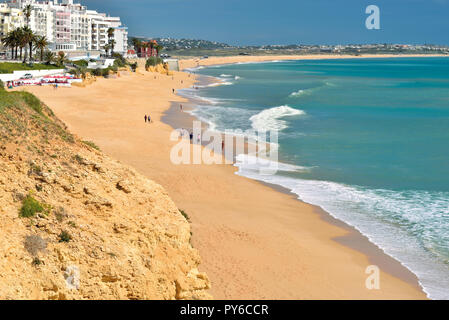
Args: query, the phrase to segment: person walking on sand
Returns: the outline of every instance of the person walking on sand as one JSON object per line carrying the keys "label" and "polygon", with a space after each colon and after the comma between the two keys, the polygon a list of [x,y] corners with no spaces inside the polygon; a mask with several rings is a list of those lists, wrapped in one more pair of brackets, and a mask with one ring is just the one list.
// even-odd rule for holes
{"label": "person walking on sand", "polygon": [[174,95],[175,92],[175,89],[173,87],[172,91]]}
{"label": "person walking on sand", "polygon": [[184,105],[180,104],[180,111],[183,112],[183,106]]}
{"label": "person walking on sand", "polygon": [[151,121],[151,117],[149,114],[148,116],[147,120],[148,118],[148,123],[150,123],[151,125],[152,119]]}
{"label": "person walking on sand", "polygon": [[145,115],[144,120],[145,118],[145,124],[147,121],[147,115]]}

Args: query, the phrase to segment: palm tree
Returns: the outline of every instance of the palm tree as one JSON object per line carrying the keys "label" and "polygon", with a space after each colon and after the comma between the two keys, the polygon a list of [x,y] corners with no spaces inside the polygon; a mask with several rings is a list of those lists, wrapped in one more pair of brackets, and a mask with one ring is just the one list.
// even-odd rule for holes
{"label": "palm tree", "polygon": [[[29,57],[30,63],[32,59],[33,45],[34,41],[35,43],[36,37],[36,36],[30,28],[26,26],[22,28],[22,43],[24,46],[25,48],[28,44],[29,48]],[[28,57],[28,54],[26,50],[25,52],[25,56],[23,62],[25,63]]]}
{"label": "palm tree", "polygon": [[158,44],[158,45],[155,46],[156,52],[157,52],[157,56],[158,58],[161,51],[162,51],[164,47],[163,46]]}
{"label": "palm tree", "polygon": [[40,60],[43,61],[43,57],[44,51],[49,44],[49,43],[46,37],[44,36],[37,36],[35,40],[35,44],[36,48],[40,50]]}
{"label": "palm tree", "polygon": [[108,39],[108,43],[110,47],[111,52],[111,56],[112,56],[114,48],[114,47],[116,43],[114,39],[114,37],[115,29],[111,27],[107,29]]}
{"label": "palm tree", "polygon": [[139,50],[142,46],[142,42],[137,38],[133,38],[132,41],[132,43],[135,49],[136,53],[137,55]]}
{"label": "palm tree", "polygon": [[56,64],[61,67],[65,66],[64,65],[68,60],[66,55],[63,51],[59,51],[61,52],[58,52],[58,54],[56,58]]}
{"label": "palm tree", "polygon": [[149,47],[151,48],[151,52],[150,56],[153,56],[153,52],[155,45],[156,44],[152,41],[149,42]]}
{"label": "palm tree", "polygon": [[111,45],[110,44],[106,44],[104,47],[104,50],[106,51],[106,55],[107,57],[110,49],[111,49]]}
{"label": "palm tree", "polygon": [[45,53],[43,58],[45,58],[42,60],[46,62],[44,63],[48,65],[51,64],[55,59],[55,54],[52,52],[47,50]]}
{"label": "palm tree", "polygon": [[2,44],[6,47],[11,49],[11,58],[14,59],[14,53],[16,45],[16,41],[14,32],[12,31],[6,35],[6,36],[1,39]]}
{"label": "palm tree", "polygon": [[109,28],[108,28],[107,32],[109,40],[110,39],[114,37],[114,35],[115,29],[111,27]]}
{"label": "palm tree", "polygon": [[23,10],[25,17],[26,22],[26,26],[29,27],[30,19],[32,11],[32,7],[29,3],[28,6],[27,4]]}
{"label": "palm tree", "polygon": [[115,49],[116,42],[113,38],[109,43],[111,52],[111,56],[113,55],[114,47]]}
{"label": "palm tree", "polygon": [[[15,35],[17,43],[17,47],[20,51],[20,60],[22,60],[23,54],[23,50],[28,44],[28,40],[24,32],[24,28],[19,28],[14,31],[16,31],[16,35]],[[16,60],[17,58],[17,53],[16,55]]]}
{"label": "palm tree", "polygon": [[136,50],[137,52],[137,49],[141,47],[142,43],[141,42],[138,38],[133,38],[132,41],[132,43],[134,47]]}
{"label": "palm tree", "polygon": [[18,58],[18,50],[20,46],[21,48],[21,29],[19,28],[20,29],[16,29],[11,32],[12,44],[14,48],[14,55],[13,59],[17,60]]}
{"label": "palm tree", "polygon": [[145,56],[146,58],[146,54],[147,50],[149,47],[150,46],[148,42],[141,42],[140,47],[143,50],[141,50],[144,58]]}

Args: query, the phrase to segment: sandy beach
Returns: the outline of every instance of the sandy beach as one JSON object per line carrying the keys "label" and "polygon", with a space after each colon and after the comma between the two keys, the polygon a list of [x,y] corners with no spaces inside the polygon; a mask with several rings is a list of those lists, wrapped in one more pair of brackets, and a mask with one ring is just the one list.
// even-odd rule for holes
{"label": "sandy beach", "polygon": [[[375,58],[395,58],[400,57],[404,58],[419,57],[423,57],[423,55],[417,55],[405,54],[400,56],[391,54],[382,54],[370,55],[366,54],[358,56],[350,55],[290,55],[268,56],[239,56],[217,57],[210,57],[206,59],[196,58],[181,60],[180,63],[180,70],[183,70],[200,66],[222,65],[226,64],[243,63],[264,62],[282,60],[303,60],[326,59],[352,59]],[[445,56],[447,55],[425,55],[425,57],[438,57]]]}
{"label": "sandy beach", "polygon": [[[33,93],[50,106],[57,116],[67,124],[70,130],[84,140],[92,141],[100,147],[102,151],[124,163],[132,166],[144,175],[162,185],[179,208],[187,212],[191,219],[193,231],[193,244],[199,251],[202,258],[201,271],[207,273],[212,283],[211,293],[215,299],[425,299],[426,295],[422,292],[414,275],[396,261],[386,255],[359,233],[344,224],[333,219],[319,208],[300,202],[291,194],[249,179],[235,175],[236,168],[231,165],[173,165],[170,160],[170,150],[175,143],[168,138],[173,128],[161,120],[172,104],[189,104],[185,99],[173,94],[172,90],[191,86],[195,83],[194,75],[176,71],[173,77],[140,70],[136,73],[123,73],[116,79],[100,79],[85,88],[78,87],[68,88],[35,87],[19,88]],[[241,56],[188,60],[180,61],[181,69],[205,65],[291,59],[335,58],[332,56],[281,56],[255,57]],[[374,264],[380,267],[380,290],[368,290],[364,284],[368,276],[365,271],[368,266]],[[169,116],[179,123],[188,119],[185,113],[172,111]],[[153,124],[145,123],[144,118],[146,114],[151,116]]]}

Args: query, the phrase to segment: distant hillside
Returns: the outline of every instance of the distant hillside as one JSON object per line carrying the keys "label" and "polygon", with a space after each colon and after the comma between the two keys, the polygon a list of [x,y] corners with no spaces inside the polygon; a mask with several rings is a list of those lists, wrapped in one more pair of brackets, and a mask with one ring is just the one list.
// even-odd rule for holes
{"label": "distant hillside", "polygon": [[[277,44],[254,46],[233,46],[223,43],[205,40],[163,38],[159,37],[154,39],[164,47],[164,52],[174,57],[213,56],[254,55],[297,55],[320,54],[339,54],[350,55],[373,54],[449,54],[449,47],[441,45],[433,45],[429,44],[419,45],[389,44],[361,44],[329,45],[281,44]],[[151,40],[150,38],[136,37],[140,40]],[[132,41],[133,37],[130,37],[129,43],[132,47]]]}
{"label": "distant hillside", "polygon": [[169,51],[173,50],[188,49],[217,49],[229,48],[233,47],[225,43],[221,43],[214,41],[203,40],[195,39],[183,39],[163,38],[159,37],[155,38],[135,37],[129,37],[129,45],[133,46],[132,45],[132,39],[136,38],[142,41],[155,40],[164,47],[164,50]]}

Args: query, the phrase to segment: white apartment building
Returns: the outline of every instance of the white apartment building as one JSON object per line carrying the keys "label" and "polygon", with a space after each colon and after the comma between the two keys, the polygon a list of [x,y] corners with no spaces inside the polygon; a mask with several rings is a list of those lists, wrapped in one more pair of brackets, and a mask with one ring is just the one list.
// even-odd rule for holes
{"label": "white apartment building", "polygon": [[0,3],[0,37],[4,36],[9,32],[24,25],[24,20],[22,14],[23,14],[22,10],[14,8],[9,7],[6,3]]}
{"label": "white apartment building", "polygon": [[[11,10],[18,10],[22,9],[29,4],[32,6],[32,11],[29,24],[31,29],[35,32],[40,35],[46,36],[50,44],[50,49],[54,51],[77,52],[86,52],[91,51],[104,52],[104,47],[109,43],[108,29],[113,27],[115,44],[114,51],[126,55],[128,46],[128,35],[127,28],[123,26],[119,17],[110,17],[103,13],[91,10],[79,3],[74,3],[73,0],[7,0],[5,6]],[[25,24],[25,18],[22,13],[22,23]]]}
{"label": "white apartment building", "polygon": [[127,27],[123,26],[119,17],[106,17],[105,20],[109,25],[110,27],[114,29],[114,38],[115,42],[114,49],[115,52],[118,52],[124,55],[127,53],[128,45],[128,31]]}

